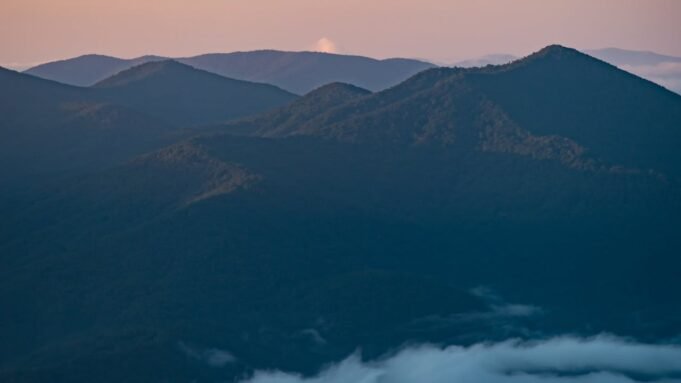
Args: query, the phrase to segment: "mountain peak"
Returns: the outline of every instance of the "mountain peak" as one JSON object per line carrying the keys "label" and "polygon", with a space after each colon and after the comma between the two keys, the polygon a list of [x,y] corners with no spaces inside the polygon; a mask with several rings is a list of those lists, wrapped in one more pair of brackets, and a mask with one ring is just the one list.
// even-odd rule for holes
{"label": "mountain peak", "polygon": [[590,65],[594,62],[600,61],[589,55],[575,49],[557,44],[551,44],[525,57],[510,63],[504,66],[507,69],[522,67],[535,64],[544,63],[543,65],[547,65],[551,66],[561,62],[568,65],[572,64],[580,63],[580,65]]}
{"label": "mountain peak", "polygon": [[575,49],[556,44],[554,44],[545,47],[527,57],[528,58],[545,58],[560,59],[573,57],[584,56],[588,56]]}
{"label": "mountain peak", "polygon": [[184,72],[188,73],[192,71],[200,71],[188,65],[180,63],[174,60],[163,60],[159,61],[152,61],[144,63],[122,71],[114,75],[95,84],[94,87],[111,87],[122,86],[149,78],[165,73],[171,73],[176,74]]}
{"label": "mountain peak", "polygon": [[372,92],[363,88],[350,84],[342,82],[333,82],[322,86],[309,92],[306,96],[312,96],[317,97],[321,95],[328,94],[338,94],[350,96],[357,96],[364,95],[372,93]]}
{"label": "mountain peak", "polygon": [[89,53],[77,57],[75,58],[96,58],[113,59],[117,59],[119,58],[107,55],[106,55],[94,53]]}
{"label": "mountain peak", "polygon": [[294,100],[297,96],[271,85],[237,80],[212,73],[172,60],[163,60],[144,63],[118,73],[98,83],[94,87],[101,96],[111,101],[144,110],[151,115],[169,122],[191,126],[207,123],[216,123],[266,111],[283,105]]}
{"label": "mountain peak", "polygon": [[130,60],[135,61],[144,61],[142,62],[151,61],[161,61],[170,60],[166,57],[154,55],[142,55],[144,56],[140,56]]}
{"label": "mountain peak", "polygon": [[69,59],[46,63],[33,67],[24,72],[42,78],[56,81],[67,84],[85,87],[90,86],[126,69],[138,64],[149,61],[155,61],[163,58],[152,56],[145,56],[129,60],[98,54],[88,54]]}
{"label": "mountain peak", "polygon": [[339,82],[334,82],[315,89],[289,104],[264,115],[251,119],[236,122],[228,126],[231,131],[266,136],[283,136],[295,131],[302,125],[330,110],[334,109],[354,100],[359,99],[372,93],[365,89],[350,84]]}
{"label": "mountain peak", "polygon": [[135,70],[135,69],[140,71],[144,70],[149,71],[176,70],[197,70],[189,65],[181,63],[175,60],[171,59],[161,59],[163,60],[145,62],[131,68],[128,70]]}

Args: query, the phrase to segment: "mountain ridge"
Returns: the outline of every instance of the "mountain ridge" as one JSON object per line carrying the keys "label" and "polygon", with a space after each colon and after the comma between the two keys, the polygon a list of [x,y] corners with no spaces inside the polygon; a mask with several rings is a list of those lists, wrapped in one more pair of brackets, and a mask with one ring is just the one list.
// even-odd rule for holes
{"label": "mountain ridge", "polygon": [[[361,56],[333,54],[307,51],[295,52],[272,50],[223,53],[210,53],[191,57],[167,58],[156,56],[145,56],[127,60],[109,56],[87,55],[51,63],[42,64],[36,67],[27,69],[25,73],[82,86],[89,86],[121,71],[148,61],[171,59],[227,77],[248,81],[270,83],[281,87],[293,93],[303,94],[329,82],[351,82],[358,86],[378,90],[392,86],[423,69],[434,66],[426,62],[412,59],[391,58],[382,60]],[[80,72],[86,74],[83,79],[77,78]],[[103,63],[90,63],[95,59]]]}
{"label": "mountain ridge", "polygon": [[147,62],[166,59],[160,56],[148,55],[142,56],[130,59],[123,59],[111,56],[96,54],[87,54],[72,58],[45,63],[28,69],[23,72],[31,75],[72,85],[84,87],[90,86],[104,78],[114,75],[122,70]]}
{"label": "mountain ridge", "polygon": [[217,74],[201,70],[174,60],[166,60],[140,64],[99,82],[90,88],[118,103],[136,108],[171,123],[188,127],[204,124],[225,121],[275,108],[294,100],[297,96],[273,85],[256,83],[228,78]]}
{"label": "mountain ridge", "polygon": [[[297,97],[273,86],[228,79],[177,63],[172,65],[176,69],[155,71],[152,75],[142,76],[143,80],[121,86],[85,88],[68,85],[5,69],[0,69],[0,112],[3,116],[0,126],[1,148],[0,169],[4,175],[12,174],[15,181],[30,182],[27,174],[59,174],[58,170],[69,173],[87,171],[113,165],[131,156],[169,144],[181,137],[193,134],[186,130],[193,124],[205,122],[214,123],[267,110],[293,100]],[[141,64],[154,67],[155,63]]]}
{"label": "mountain ridge", "polygon": [[[445,145],[455,144],[455,138],[475,140],[490,134],[500,134],[501,130],[492,133],[486,126],[504,127],[509,140],[521,139],[514,144],[507,142],[506,150],[527,151],[523,147],[532,142],[538,152],[543,152],[542,145],[558,144],[551,136],[562,136],[570,140],[555,147],[559,151],[572,147],[572,154],[564,153],[556,156],[575,159],[585,151],[573,143],[583,144],[585,139],[589,150],[614,166],[636,167],[631,161],[635,152],[648,156],[646,161],[658,161],[650,153],[650,147],[664,148],[666,157],[678,157],[670,142],[675,142],[681,133],[672,122],[681,118],[681,96],[647,80],[641,79],[614,66],[570,48],[554,45],[545,48],[527,57],[505,65],[470,69],[452,68],[440,68],[424,71],[394,88],[359,99],[349,101],[344,107],[313,113],[314,117],[292,129],[275,132],[277,123],[271,122],[271,127],[261,127],[257,134],[272,135],[313,135],[336,139],[415,144],[433,141]],[[598,113],[587,103],[577,101],[580,92],[599,95],[597,83],[604,87],[620,84],[622,93],[608,96],[615,112],[611,117],[598,114],[602,126],[629,128],[629,133],[640,137],[620,144],[620,152],[614,153],[615,146],[607,140],[600,139],[593,141],[600,129],[594,119],[566,117],[557,124],[551,121],[550,109],[559,114],[561,108],[580,105],[576,115],[583,116],[587,113]],[[548,92],[553,96],[524,100],[514,96],[509,92],[499,93],[505,79],[513,79],[507,88],[514,89],[530,84],[536,88],[535,94],[548,91],[552,83],[560,92]],[[665,116],[660,126],[650,126],[658,132],[652,137],[636,130],[648,113]],[[469,122],[451,123],[465,114],[472,118],[496,116],[490,120],[479,120],[478,133],[458,131],[456,126],[471,126]],[[630,89],[637,87],[660,100],[662,104],[640,104],[636,97],[629,97]],[[585,88],[580,89],[582,83],[571,79],[571,72],[576,76],[585,75],[590,79]],[[547,111],[542,123],[530,122],[538,109]],[[368,130],[377,118],[385,119],[380,130]],[[398,110],[407,111],[411,104],[420,106],[407,114]],[[480,141],[477,145],[490,149],[490,142]],[[681,160],[677,159],[674,174],[681,170]],[[640,145],[647,142],[649,147],[641,150]],[[649,162],[641,171],[646,171],[653,162]],[[440,100],[438,105],[427,100]],[[421,84],[425,81],[429,86],[425,89]],[[527,78],[525,82],[519,80],[520,76]],[[553,125],[560,126],[552,129],[546,128]],[[612,130],[613,138],[619,134]],[[526,133],[519,133],[518,126]],[[580,127],[586,123],[590,128]],[[663,172],[671,169],[656,169]],[[600,147],[590,147],[594,143]]]}

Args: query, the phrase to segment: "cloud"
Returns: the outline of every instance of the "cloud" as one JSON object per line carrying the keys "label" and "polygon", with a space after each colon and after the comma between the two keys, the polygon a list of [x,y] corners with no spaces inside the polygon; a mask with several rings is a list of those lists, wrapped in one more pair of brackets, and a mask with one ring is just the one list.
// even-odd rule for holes
{"label": "cloud", "polygon": [[634,74],[659,84],[678,93],[681,93],[681,62],[664,62],[654,65],[643,65],[639,66],[625,65],[621,65],[620,68]]}
{"label": "cloud", "polygon": [[485,301],[492,311],[492,313],[498,316],[513,317],[528,317],[538,315],[543,313],[543,310],[539,307],[531,305],[508,303],[491,289],[487,287],[482,286],[471,289],[471,294]]}
{"label": "cloud", "polygon": [[336,44],[332,41],[329,39],[325,37],[323,37],[316,42],[313,48],[314,51],[326,53],[338,53],[338,49]]}
{"label": "cloud", "polygon": [[536,338],[543,335],[534,324],[538,323],[545,314],[545,310],[535,305],[512,303],[507,301],[490,288],[482,286],[470,290],[471,294],[479,299],[486,305],[486,309],[477,311],[460,312],[446,315],[430,315],[414,319],[404,326],[405,330],[415,333],[447,331],[450,335],[448,339],[454,342],[467,343],[486,337],[485,339],[498,340],[513,338]]}
{"label": "cloud", "polygon": [[622,65],[621,68],[628,71],[633,72],[639,73],[643,75],[647,75],[659,77],[661,78],[672,77],[672,78],[681,76],[681,62],[664,62],[654,65],[646,65],[638,66],[626,65]]}
{"label": "cloud", "polygon": [[327,344],[327,340],[322,336],[318,330],[311,328],[307,329],[305,329],[300,332],[300,336],[301,335],[313,342],[314,344],[319,345],[323,345]]}
{"label": "cloud", "polygon": [[378,361],[363,363],[358,355],[354,355],[339,363],[328,367],[317,376],[306,378],[299,375],[280,372],[258,372],[246,383],[405,383],[410,382],[455,383],[628,383],[636,382],[681,383],[681,346],[641,344],[615,337],[603,335],[591,338],[559,337],[541,341],[511,340],[494,344],[477,344],[469,347],[451,346],[443,349],[430,345],[410,348]]}
{"label": "cloud", "polygon": [[180,349],[187,357],[203,362],[212,367],[216,367],[217,368],[226,366],[228,364],[235,363],[236,359],[232,354],[227,351],[214,348],[205,349],[201,349],[187,345],[183,342],[179,342],[178,345]]}

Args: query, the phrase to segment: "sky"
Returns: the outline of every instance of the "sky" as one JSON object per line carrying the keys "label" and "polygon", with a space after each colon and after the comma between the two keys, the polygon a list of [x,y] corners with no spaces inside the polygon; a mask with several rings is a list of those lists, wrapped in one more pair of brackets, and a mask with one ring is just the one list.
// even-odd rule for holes
{"label": "sky", "polygon": [[378,58],[395,57],[421,58],[440,63],[448,63],[492,53],[504,53],[522,56],[553,43],[584,49],[611,47],[639,50],[648,50],[681,57],[681,1],[673,0],[294,0],[0,0],[0,66],[23,68],[49,61],[91,53],[97,53],[129,58],[147,54],[179,57],[211,52],[243,51],[268,48],[293,51],[312,50],[364,55]]}

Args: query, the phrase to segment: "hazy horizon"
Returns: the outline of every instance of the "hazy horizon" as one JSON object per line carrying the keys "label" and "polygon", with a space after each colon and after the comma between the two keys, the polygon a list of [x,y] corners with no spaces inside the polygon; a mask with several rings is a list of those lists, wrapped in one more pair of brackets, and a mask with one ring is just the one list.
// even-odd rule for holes
{"label": "hazy horizon", "polygon": [[416,58],[438,63],[449,63],[490,54],[526,55],[550,44],[559,44],[583,50],[613,47],[624,49],[651,51],[681,57],[681,31],[676,26],[681,10],[681,2],[670,0],[655,0],[646,2],[607,0],[595,4],[587,0],[545,2],[537,0],[524,0],[511,3],[497,0],[471,1],[426,0],[418,2],[379,0],[366,5],[357,0],[316,2],[311,0],[295,0],[287,3],[208,0],[192,3],[182,0],[119,1],[114,3],[101,0],[68,0],[57,3],[47,0],[6,0],[0,6],[0,66],[23,69],[46,62],[88,54],[100,54],[126,58],[148,55],[183,57],[206,53],[272,49],[288,51],[314,50],[379,58],[398,57]]}

